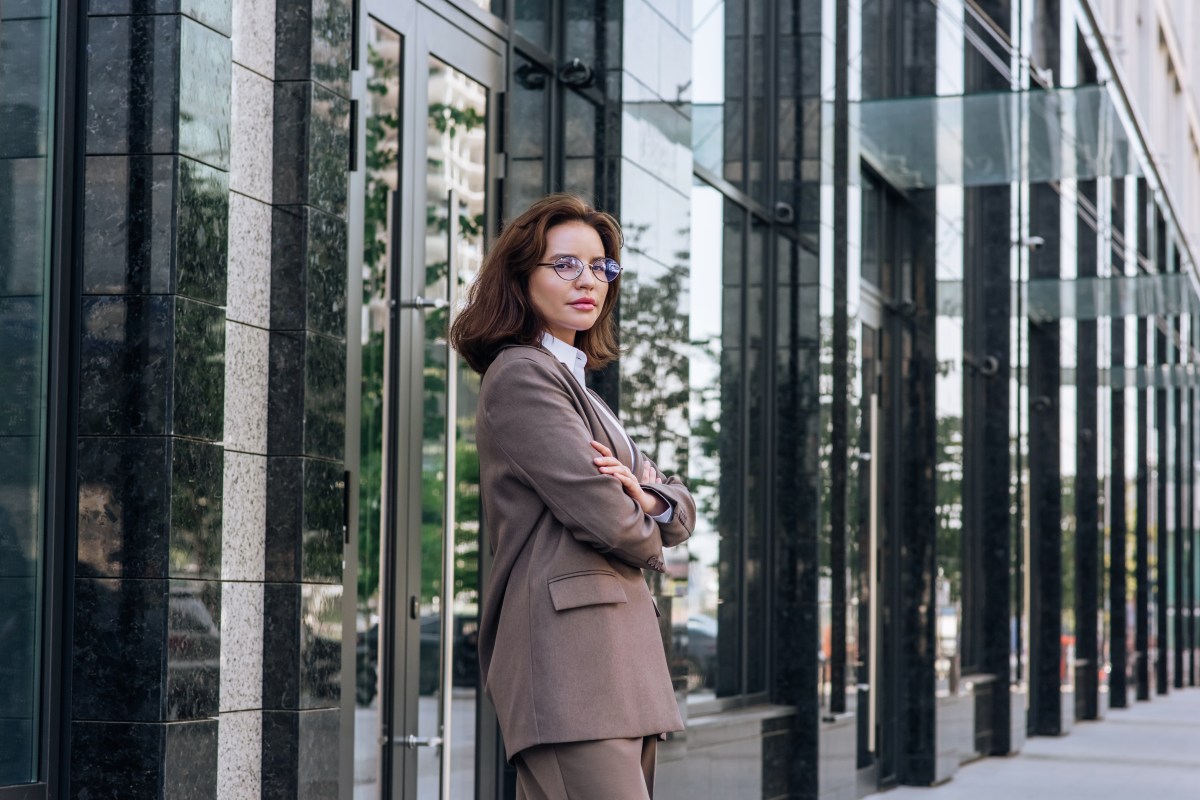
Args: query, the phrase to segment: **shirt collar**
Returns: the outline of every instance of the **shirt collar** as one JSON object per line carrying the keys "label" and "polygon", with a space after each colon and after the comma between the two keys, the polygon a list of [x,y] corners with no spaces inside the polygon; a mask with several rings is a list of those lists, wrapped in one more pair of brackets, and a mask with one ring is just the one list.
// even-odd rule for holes
{"label": "shirt collar", "polygon": [[586,386],[585,379],[586,355],[576,348],[560,340],[548,333],[544,333],[540,343],[555,356],[574,376],[581,387]]}

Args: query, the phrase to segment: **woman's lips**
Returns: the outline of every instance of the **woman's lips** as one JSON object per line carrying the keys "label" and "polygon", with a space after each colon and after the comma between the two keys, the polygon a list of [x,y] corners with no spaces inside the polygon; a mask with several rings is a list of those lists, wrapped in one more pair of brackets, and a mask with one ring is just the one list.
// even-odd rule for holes
{"label": "woman's lips", "polygon": [[580,299],[569,304],[570,306],[580,310],[594,310],[596,304],[593,300],[587,299]]}

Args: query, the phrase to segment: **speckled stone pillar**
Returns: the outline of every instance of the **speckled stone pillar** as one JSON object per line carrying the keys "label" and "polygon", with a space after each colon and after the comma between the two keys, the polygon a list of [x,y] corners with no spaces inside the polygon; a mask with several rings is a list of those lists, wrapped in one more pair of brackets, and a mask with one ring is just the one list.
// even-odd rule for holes
{"label": "speckled stone pillar", "polygon": [[230,231],[236,246],[230,250],[226,362],[225,577],[227,598],[224,627],[218,798],[323,798],[337,795],[341,644],[342,502],[345,379],[346,225],[351,15],[350,0],[233,0],[233,78]]}
{"label": "speckled stone pillar", "polygon": [[87,8],[86,114],[78,431],[78,536],[71,660],[71,794],[76,797],[202,798],[215,795],[221,640],[222,485],[226,271],[228,240],[230,93],[230,9],[228,0],[92,0]]}

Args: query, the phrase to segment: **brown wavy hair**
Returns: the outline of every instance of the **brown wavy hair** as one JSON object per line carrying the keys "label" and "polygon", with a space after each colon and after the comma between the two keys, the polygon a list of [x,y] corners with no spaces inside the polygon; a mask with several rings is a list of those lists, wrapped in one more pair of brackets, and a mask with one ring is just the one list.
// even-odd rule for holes
{"label": "brown wavy hair", "polygon": [[[546,254],[548,230],[561,224],[579,221],[595,229],[602,242],[606,256],[619,261],[622,239],[619,223],[610,215],[593,207],[580,196],[561,193],[547,196],[536,202],[504,228],[491,247],[476,278],[467,291],[467,303],[450,328],[450,342],[473,370],[484,373],[504,346],[514,344],[538,344],[546,327],[528,295],[529,276]],[[588,370],[600,369],[615,360],[619,353],[613,312],[616,306],[620,281],[619,277],[610,284],[597,321],[590,329],[577,334],[575,346],[586,355]]]}

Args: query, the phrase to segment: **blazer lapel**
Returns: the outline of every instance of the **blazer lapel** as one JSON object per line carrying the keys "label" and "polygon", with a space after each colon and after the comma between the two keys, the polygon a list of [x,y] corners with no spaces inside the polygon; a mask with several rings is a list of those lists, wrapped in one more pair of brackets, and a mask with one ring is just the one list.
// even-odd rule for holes
{"label": "blazer lapel", "polygon": [[626,437],[616,427],[616,415],[612,413],[602,399],[596,393],[589,389],[587,393],[588,398],[592,403],[597,416],[610,441],[612,450],[615,456],[633,471],[637,477],[638,459],[638,454],[630,451],[626,444]]}
{"label": "blazer lapel", "polygon": [[607,444],[615,456],[633,471],[635,478],[639,476],[641,458],[639,453],[631,451],[625,444],[626,438],[615,426],[616,415],[609,410],[606,403],[592,390],[578,386],[578,382],[567,366],[560,361],[545,348],[541,348],[565,374],[571,386],[580,388],[585,402],[591,404],[592,410],[608,440]]}

